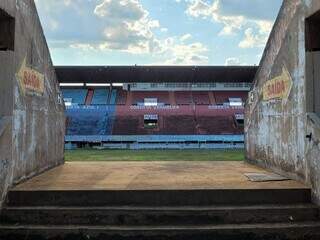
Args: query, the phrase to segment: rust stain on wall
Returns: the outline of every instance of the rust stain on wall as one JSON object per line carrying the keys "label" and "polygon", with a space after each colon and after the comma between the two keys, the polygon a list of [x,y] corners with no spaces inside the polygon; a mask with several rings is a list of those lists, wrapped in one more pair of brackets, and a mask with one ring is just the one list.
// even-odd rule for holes
{"label": "rust stain on wall", "polygon": [[[318,142],[320,142],[320,125],[312,124],[308,116],[307,105],[307,97],[309,93],[307,89],[307,71],[305,40],[305,19],[320,10],[320,2],[316,0],[284,0],[283,4],[265,49],[250,97],[246,105],[245,136],[247,161],[272,169],[277,172],[302,181],[312,186],[315,200],[320,203],[320,156],[320,150]],[[310,141],[305,137],[311,133],[314,139]]]}
{"label": "rust stain on wall", "polygon": [[0,16],[9,16],[14,19],[14,48],[0,52],[0,77],[1,81],[0,90],[0,192],[0,208],[9,188],[23,180],[29,178],[55,166],[63,164],[65,123],[63,102],[61,100],[61,93],[51,59],[48,47],[42,29],[34,1],[30,0],[21,0],[17,1],[7,0],[0,0]]}

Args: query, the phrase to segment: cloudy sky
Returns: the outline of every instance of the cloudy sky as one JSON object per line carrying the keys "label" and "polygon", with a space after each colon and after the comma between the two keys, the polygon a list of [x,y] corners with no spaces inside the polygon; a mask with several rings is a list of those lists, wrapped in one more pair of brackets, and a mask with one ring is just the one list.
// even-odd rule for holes
{"label": "cloudy sky", "polygon": [[35,0],[55,65],[155,65],[249,65],[258,64],[265,44],[282,2],[281,0]]}

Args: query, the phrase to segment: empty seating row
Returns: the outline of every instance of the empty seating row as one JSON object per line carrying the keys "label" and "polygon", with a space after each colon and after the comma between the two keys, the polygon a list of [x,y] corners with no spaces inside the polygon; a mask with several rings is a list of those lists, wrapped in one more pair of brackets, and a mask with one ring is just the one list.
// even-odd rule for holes
{"label": "empty seating row", "polygon": [[[203,91],[197,91],[193,92],[189,91],[178,91],[174,93],[174,97],[176,105],[189,105],[193,104],[200,105],[221,104],[229,102],[229,98],[241,98],[243,102],[247,100],[247,92],[213,92],[211,93],[215,99],[210,102],[209,92]],[[169,98],[169,92],[162,92],[160,93],[156,92],[132,92],[133,97],[132,104],[135,105],[140,102],[143,102],[145,98],[157,98],[159,103],[171,104]]]}
{"label": "empty seating row", "polygon": [[103,88],[99,89],[62,89],[63,98],[67,101],[73,103],[71,104],[86,105],[115,105],[117,104],[122,105],[126,104],[127,96],[127,92],[123,90]]}
{"label": "empty seating row", "polygon": [[117,90],[116,89],[112,89],[110,99],[109,104],[114,105],[116,104],[117,94]]}
{"label": "empty seating row", "polygon": [[192,135],[197,134],[196,131],[196,119],[192,116],[169,116],[164,119],[164,126],[162,130],[163,135],[164,134],[175,135]]}
{"label": "empty seating row", "polygon": [[231,91],[215,91],[214,94],[215,100],[217,104],[221,104],[229,102],[229,98],[241,98],[244,103],[247,99],[248,94],[247,92]]}
{"label": "empty seating row", "polygon": [[117,105],[126,105],[127,101],[127,91],[121,90],[122,89],[118,90],[118,94],[116,102]]}
{"label": "empty seating row", "polygon": [[150,98],[155,98],[159,104],[163,104],[168,105],[170,104],[169,93],[170,92],[163,91],[165,92],[156,91],[152,92],[144,91],[136,91],[131,93],[132,95],[132,105],[137,105],[140,103],[144,103],[145,99]]}
{"label": "empty seating row", "polygon": [[95,89],[94,92],[93,97],[91,103],[93,105],[106,105],[108,103],[109,97],[109,93],[110,93],[109,89]]}
{"label": "empty seating row", "polygon": [[219,116],[205,117],[197,116],[183,115],[181,116],[166,116],[161,118],[158,123],[158,127],[153,129],[145,128],[144,125],[143,118],[135,116],[125,116],[117,117],[114,122],[113,126],[112,135],[147,135],[151,134],[162,135],[216,135],[227,134],[225,135],[234,134],[243,134],[243,127],[236,125],[234,117],[230,116]]}
{"label": "empty seating row", "polygon": [[243,128],[237,126],[235,123],[234,117],[230,116],[225,116],[205,117],[199,117],[201,116],[197,117],[197,133],[203,135],[211,135],[232,134],[242,134],[243,132]]}
{"label": "empty seating row", "polygon": [[209,93],[207,92],[193,92],[192,95],[193,96],[193,100],[194,104],[199,105],[210,105],[211,103],[210,104]]}
{"label": "empty seating row", "polygon": [[91,111],[84,112],[71,112],[67,113],[67,135],[104,135],[106,134],[107,122],[107,116],[102,112],[92,111]]}
{"label": "empty seating row", "polygon": [[[167,91],[157,91],[153,92],[143,91],[135,91],[131,92],[131,101],[127,102],[128,97],[128,92],[121,89],[111,89],[106,88],[102,89],[62,89],[64,99],[72,100],[72,104],[101,105],[134,105],[143,104],[146,99],[157,99],[157,104],[172,105],[190,105],[194,104],[199,105],[207,105],[216,104],[221,105],[225,103],[228,103],[230,98],[241,98],[243,103],[246,101],[248,93],[247,92],[233,91],[217,91],[213,92],[199,91],[177,91],[172,95]],[[170,96],[173,96],[171,100]]]}
{"label": "empty seating row", "polygon": [[85,104],[85,102],[87,94],[87,89],[62,89],[63,98],[66,99],[71,99],[71,103],[74,104]]}
{"label": "empty seating row", "polygon": [[111,134],[113,124],[115,116],[115,108],[109,107],[102,108],[97,108],[99,107],[90,109],[85,108],[67,109],[66,111],[67,121],[66,126],[67,124],[67,135],[106,135]]}
{"label": "empty seating row", "polygon": [[112,133],[114,135],[138,135],[142,133],[139,131],[139,127],[142,129],[141,125],[139,123],[139,118],[135,117],[129,116],[127,117],[118,117],[114,123]]}
{"label": "empty seating row", "polygon": [[179,92],[175,92],[175,99],[177,104],[180,105],[189,105],[193,103],[192,94],[192,92],[188,91],[183,91]]}

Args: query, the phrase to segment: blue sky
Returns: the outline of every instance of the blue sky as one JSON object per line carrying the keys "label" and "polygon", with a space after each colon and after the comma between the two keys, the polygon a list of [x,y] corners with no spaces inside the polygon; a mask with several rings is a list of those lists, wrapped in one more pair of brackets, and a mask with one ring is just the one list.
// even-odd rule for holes
{"label": "blue sky", "polygon": [[194,65],[250,65],[259,64],[262,52],[282,2],[281,0],[35,0],[54,63],[56,65]]}

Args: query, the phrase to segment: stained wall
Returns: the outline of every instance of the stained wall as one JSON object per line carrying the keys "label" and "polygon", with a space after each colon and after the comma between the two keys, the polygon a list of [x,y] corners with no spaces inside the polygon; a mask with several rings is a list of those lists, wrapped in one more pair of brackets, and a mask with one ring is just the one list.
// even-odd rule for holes
{"label": "stained wall", "polygon": [[[310,60],[306,46],[306,19],[320,10],[320,2],[316,0],[284,0],[283,4],[264,52],[246,107],[245,136],[247,161],[251,162],[304,182],[312,186],[314,199],[317,202],[320,198],[320,153],[319,142],[320,136],[318,115],[314,113],[312,93],[313,89],[310,85],[311,78],[310,74]],[[310,138],[310,132],[314,133]]]}
{"label": "stained wall", "polygon": [[[64,106],[48,48],[33,0],[21,0],[17,1],[7,0],[0,0],[0,34],[12,32],[14,39],[0,39],[0,164],[0,207],[8,189],[15,184],[64,162],[63,156],[65,127]],[[7,42],[11,42],[14,47],[9,47]]]}

